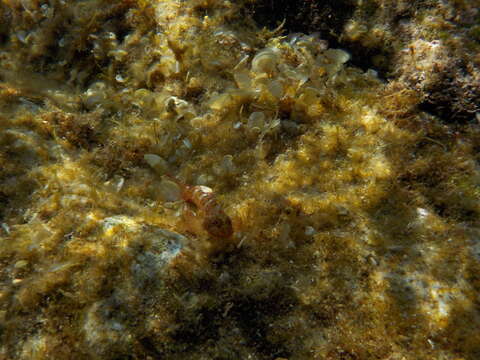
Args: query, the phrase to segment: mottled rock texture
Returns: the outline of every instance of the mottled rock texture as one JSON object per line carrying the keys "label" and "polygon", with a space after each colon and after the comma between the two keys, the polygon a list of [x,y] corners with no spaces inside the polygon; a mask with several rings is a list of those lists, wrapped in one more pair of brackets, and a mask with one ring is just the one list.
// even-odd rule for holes
{"label": "mottled rock texture", "polygon": [[[480,314],[478,304],[480,288],[480,130],[478,122],[478,1],[358,1],[94,0],[76,1],[4,0],[0,2],[0,359],[311,360],[417,359],[475,360],[480,357]],[[182,186],[204,186],[203,193],[212,193],[233,226],[233,236],[211,236],[203,220],[211,213],[202,201],[189,201]]]}

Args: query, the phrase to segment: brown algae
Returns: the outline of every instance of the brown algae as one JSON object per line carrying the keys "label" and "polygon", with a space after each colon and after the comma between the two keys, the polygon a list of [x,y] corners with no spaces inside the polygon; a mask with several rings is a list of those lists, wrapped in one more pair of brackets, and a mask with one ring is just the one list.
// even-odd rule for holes
{"label": "brown algae", "polygon": [[[474,359],[479,353],[480,226],[479,124],[469,122],[456,129],[418,108],[425,90],[410,87],[411,75],[381,81],[374,70],[364,71],[350,64],[356,59],[345,50],[328,47],[319,35],[260,30],[244,9],[253,1],[198,0],[60,1],[0,1],[0,359],[431,359]],[[186,228],[181,189],[166,174],[185,184],[213,189],[223,215],[233,223],[232,235],[217,243],[211,234]],[[374,41],[353,22],[345,29],[353,40]],[[433,69],[425,52],[418,64],[425,71]]]}

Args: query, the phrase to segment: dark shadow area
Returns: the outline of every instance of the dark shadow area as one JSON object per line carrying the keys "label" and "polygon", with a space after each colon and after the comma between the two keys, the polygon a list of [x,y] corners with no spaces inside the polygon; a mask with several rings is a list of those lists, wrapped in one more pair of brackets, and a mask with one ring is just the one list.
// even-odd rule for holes
{"label": "dark shadow area", "polygon": [[289,358],[292,354],[283,344],[268,340],[269,326],[269,320],[274,319],[276,317],[287,315],[296,304],[298,302],[290,289],[282,289],[284,290],[265,300],[257,300],[249,298],[242,299],[235,304],[231,311],[232,316],[244,335],[250,347],[254,348],[266,359],[271,359],[277,357],[282,357]]}
{"label": "dark shadow area", "polygon": [[376,55],[387,55],[387,59],[391,55],[384,49],[372,47],[368,48],[358,43],[342,41],[341,39],[344,27],[347,21],[351,19],[356,9],[355,3],[351,0],[303,1],[281,0],[279,1],[267,0],[257,1],[254,5],[250,6],[248,10],[259,27],[266,27],[271,30],[277,28],[284,20],[283,35],[299,32],[307,34],[315,33],[319,33],[321,39],[328,41],[330,47],[335,48],[341,48],[346,50],[352,55],[350,63],[363,70],[374,69],[378,71],[380,77],[385,77],[390,65],[385,63],[383,67],[373,65],[372,60]]}
{"label": "dark shadow area", "polygon": [[248,9],[254,19],[260,27],[264,26],[270,29],[274,29],[285,20],[284,28],[286,32],[291,33],[299,32],[306,33],[320,32],[323,39],[331,41],[336,41],[343,29],[344,24],[351,16],[355,9],[354,1],[348,0],[342,0],[336,1],[332,0],[320,1],[265,0],[258,1]]}
{"label": "dark shadow area", "polygon": [[[473,81],[469,83],[463,83],[458,80],[463,78],[467,75],[447,72],[441,75],[441,80],[433,84],[432,88],[428,89],[426,99],[420,104],[419,109],[439,117],[443,121],[448,124],[457,123],[463,124],[470,121],[475,121],[475,113],[480,112],[480,84],[475,85]],[[461,66],[453,65],[452,67],[453,71]]]}

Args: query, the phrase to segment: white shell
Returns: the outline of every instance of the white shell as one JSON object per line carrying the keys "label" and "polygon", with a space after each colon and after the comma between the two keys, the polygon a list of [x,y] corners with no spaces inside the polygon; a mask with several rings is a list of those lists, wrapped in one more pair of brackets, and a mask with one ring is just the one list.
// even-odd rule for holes
{"label": "white shell", "polygon": [[258,73],[271,73],[275,71],[278,60],[277,53],[272,49],[268,48],[261,51],[253,58],[252,63],[252,71]]}
{"label": "white shell", "polygon": [[168,168],[168,163],[161,157],[155,154],[144,154],[144,159],[149,165],[151,167],[159,174],[161,175],[165,174]]}

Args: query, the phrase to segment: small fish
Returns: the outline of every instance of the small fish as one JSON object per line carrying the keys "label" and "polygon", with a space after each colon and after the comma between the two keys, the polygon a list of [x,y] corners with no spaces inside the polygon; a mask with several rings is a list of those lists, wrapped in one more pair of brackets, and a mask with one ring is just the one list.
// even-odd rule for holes
{"label": "small fish", "polygon": [[218,202],[212,189],[208,187],[200,185],[196,186],[190,186],[183,183],[169,175],[168,177],[180,187],[182,199],[189,205],[184,214],[187,224],[194,228],[202,227],[209,235],[215,238],[228,238],[232,236],[233,230],[232,221]]}

